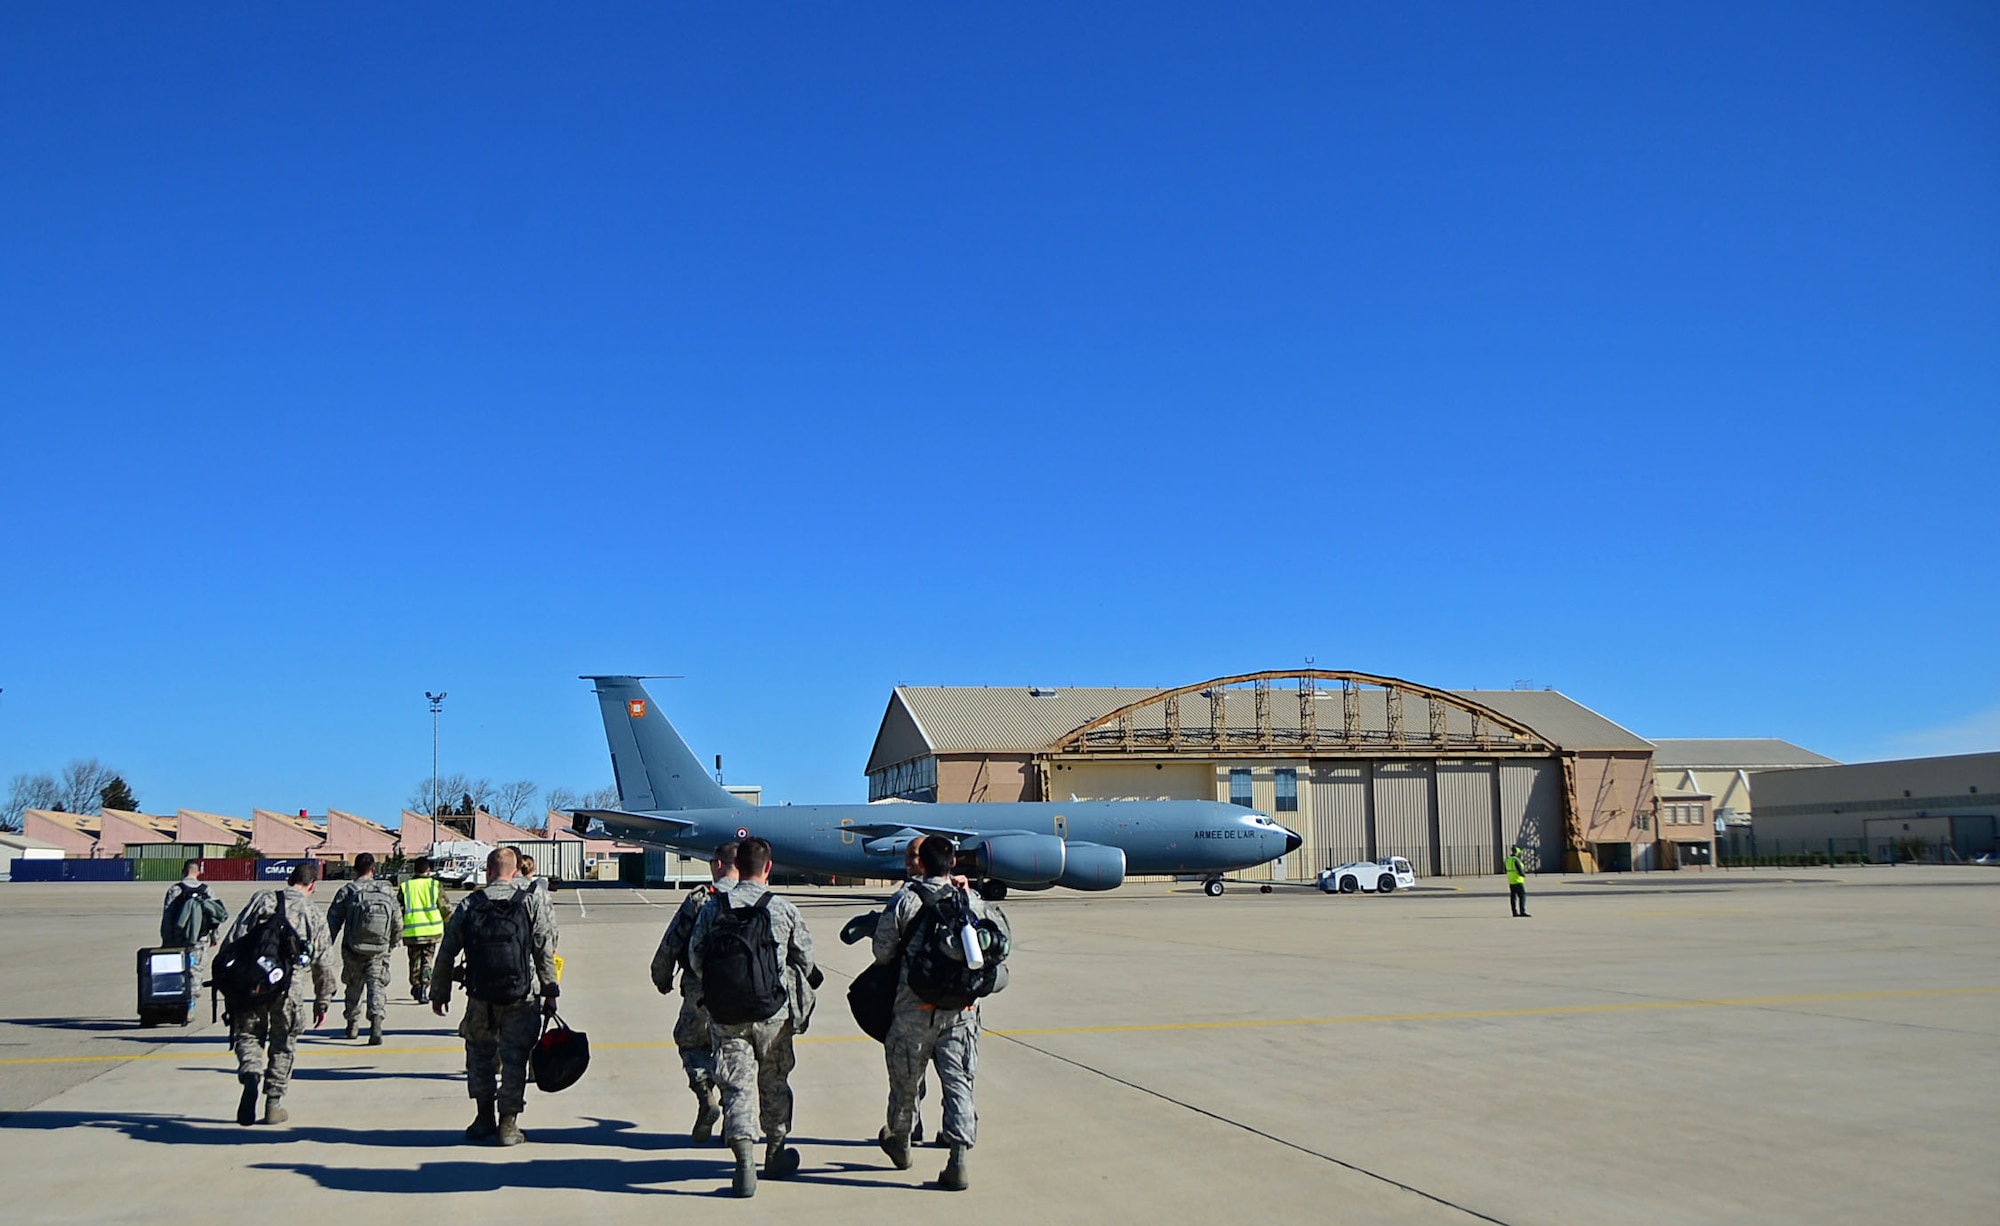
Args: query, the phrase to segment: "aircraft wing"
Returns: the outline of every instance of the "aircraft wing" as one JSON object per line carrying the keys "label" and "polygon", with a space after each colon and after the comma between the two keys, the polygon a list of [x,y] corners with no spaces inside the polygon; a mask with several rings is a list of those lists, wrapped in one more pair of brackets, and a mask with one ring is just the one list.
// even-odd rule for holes
{"label": "aircraft wing", "polygon": [[877,823],[859,824],[847,828],[864,837],[875,838],[892,836],[905,833],[943,836],[957,840],[986,838],[1004,834],[1029,833],[1025,831],[1001,830],[988,830],[978,831],[919,822],[890,821]]}
{"label": "aircraft wing", "polygon": [[588,836],[592,822],[601,823],[606,833],[615,838],[629,838],[641,841],[668,838],[685,833],[695,825],[692,821],[655,814],[644,814],[615,810],[593,809],[571,810],[573,831]]}

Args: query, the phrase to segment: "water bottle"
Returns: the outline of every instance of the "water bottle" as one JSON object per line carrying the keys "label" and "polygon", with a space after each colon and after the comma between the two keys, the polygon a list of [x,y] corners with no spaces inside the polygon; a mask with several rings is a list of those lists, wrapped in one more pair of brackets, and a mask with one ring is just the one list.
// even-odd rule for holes
{"label": "water bottle", "polygon": [[959,936],[967,968],[976,970],[983,967],[985,959],[979,938],[979,928],[969,920],[961,927]]}

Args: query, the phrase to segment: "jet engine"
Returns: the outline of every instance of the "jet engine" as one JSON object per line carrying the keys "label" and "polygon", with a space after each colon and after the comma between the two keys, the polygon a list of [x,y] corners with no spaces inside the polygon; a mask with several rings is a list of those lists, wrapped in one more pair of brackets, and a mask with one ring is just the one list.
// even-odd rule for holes
{"label": "jet engine", "polygon": [[1067,844],[1064,869],[1055,881],[1057,885],[1083,891],[1106,891],[1117,888],[1124,880],[1126,868],[1126,853],[1120,848],[1088,843],[1072,842]]}
{"label": "jet engine", "polygon": [[976,849],[979,874],[1010,884],[1027,885],[1052,882],[1063,874],[1065,865],[1065,846],[1063,840],[1053,835],[1012,834],[985,838]]}

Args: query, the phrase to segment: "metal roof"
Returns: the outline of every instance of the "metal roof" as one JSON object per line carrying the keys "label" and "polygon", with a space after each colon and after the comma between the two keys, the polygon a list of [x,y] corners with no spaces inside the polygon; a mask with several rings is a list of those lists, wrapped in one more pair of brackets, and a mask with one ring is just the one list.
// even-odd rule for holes
{"label": "metal roof", "polygon": [[1523,722],[1566,751],[1650,751],[1654,744],[1556,690],[1464,690],[1452,692]]}
{"label": "metal roof", "polygon": [[[1161,687],[1073,687],[1069,688],[900,686],[895,689],[866,769],[871,772],[925,753],[1038,753],[1084,723],[1163,692]],[[1650,751],[1651,743],[1556,691],[1449,691],[1529,726],[1551,743],[1569,750]],[[1253,692],[1238,688],[1224,691],[1227,721],[1231,728],[1254,726]],[[1295,730],[1300,722],[1295,690],[1274,689],[1270,712],[1273,728]],[[1381,726],[1387,717],[1381,690],[1362,690],[1362,726]],[[1193,694],[1181,699],[1184,724],[1205,726],[1209,720],[1208,699]],[[1159,724],[1161,711],[1157,707],[1135,714],[1139,724]],[[1446,721],[1454,731],[1470,724],[1464,712],[1453,710]],[[1339,689],[1320,689],[1322,702],[1338,710]],[[921,738],[905,736],[905,717],[915,724]],[[1328,726],[1338,715],[1320,715],[1321,726]],[[1412,710],[1407,717],[1420,724],[1424,717]]]}
{"label": "metal roof", "polygon": [[1840,765],[1836,760],[1776,738],[1654,738],[1656,768],[1728,770]]}

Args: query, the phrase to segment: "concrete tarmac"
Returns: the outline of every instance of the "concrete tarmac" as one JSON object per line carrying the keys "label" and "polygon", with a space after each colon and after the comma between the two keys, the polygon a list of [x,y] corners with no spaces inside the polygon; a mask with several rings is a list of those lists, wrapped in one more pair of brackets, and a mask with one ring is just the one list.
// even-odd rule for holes
{"label": "concrete tarmac", "polygon": [[[133,950],[154,940],[162,886],[0,884],[0,1126],[10,1221],[244,1222],[272,1215],[419,1214],[424,1221],[653,1220],[671,1196],[737,1221],[857,1223],[931,1212],[1002,1221],[1344,1220],[1399,1223],[2000,1221],[2000,1094],[2000,870],[1910,867],[1536,879],[1528,919],[1510,919],[1501,881],[1463,878],[1384,898],[1238,886],[1216,901],[1188,886],[1136,885],[1108,895],[1018,894],[1007,903],[1018,940],[1012,987],[985,1005],[973,1190],[956,1196],[933,1188],[944,1151],[923,1147],[911,1172],[893,1171],[873,1144],[887,1096],[880,1051],[848,1018],[842,988],[867,955],[837,942],[839,926],[882,896],[853,890],[795,890],[830,977],[794,1079],[802,1172],[743,1203],[726,1198],[726,1150],[686,1142],[692,1109],[668,1035],[678,1000],[654,993],[645,968],[678,894],[626,889],[561,892],[566,1019],[592,1035],[594,1065],[581,1084],[556,1096],[531,1090],[523,1148],[471,1146],[456,1026],[410,1001],[399,960],[388,1045],[375,1049],[338,1039],[338,1018],[304,1045],[282,1128],[235,1126],[236,1086],[220,1026],[141,1031],[133,1018]],[[234,909],[250,887],[218,888]]]}

